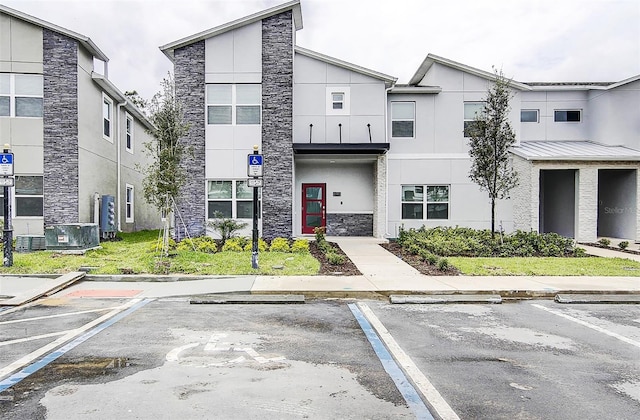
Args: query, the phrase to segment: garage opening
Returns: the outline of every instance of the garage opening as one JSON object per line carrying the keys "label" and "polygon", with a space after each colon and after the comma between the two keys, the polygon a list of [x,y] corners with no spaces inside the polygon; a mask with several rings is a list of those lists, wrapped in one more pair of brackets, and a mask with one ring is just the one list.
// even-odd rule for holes
{"label": "garage opening", "polygon": [[577,170],[573,169],[566,170],[540,170],[540,181],[539,200],[540,204],[539,211],[540,232],[545,233],[554,232],[566,237],[575,238],[576,191],[577,177]]}
{"label": "garage opening", "polygon": [[636,216],[637,175],[635,169],[600,169],[598,172],[598,218],[597,235],[600,237],[608,237],[633,239],[636,235]]}

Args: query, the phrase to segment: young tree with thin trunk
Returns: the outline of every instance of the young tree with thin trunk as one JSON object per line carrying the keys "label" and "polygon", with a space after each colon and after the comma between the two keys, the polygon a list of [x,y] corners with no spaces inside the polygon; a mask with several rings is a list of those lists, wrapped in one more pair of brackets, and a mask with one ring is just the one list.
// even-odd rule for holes
{"label": "young tree with thin trunk", "polygon": [[168,253],[168,225],[178,194],[186,179],[185,169],[180,164],[183,157],[190,149],[184,142],[184,138],[189,130],[189,125],[184,122],[184,111],[182,105],[175,96],[175,85],[173,77],[170,73],[161,83],[162,90],[156,94],[148,104],[149,119],[154,128],[147,132],[154,137],[152,141],[144,144],[146,154],[150,157],[151,163],[143,169],[145,176],[143,183],[143,191],[145,199],[148,203],[154,205],[165,217],[165,231],[163,241],[163,253]]}
{"label": "young tree with thin trunk", "polygon": [[509,198],[509,192],[519,184],[517,174],[513,168],[508,149],[516,143],[516,137],[508,118],[510,107],[509,102],[512,96],[510,89],[510,80],[504,77],[502,71],[498,72],[494,67],[495,77],[495,82],[488,91],[482,112],[476,114],[473,124],[468,129],[470,133],[469,152],[472,162],[469,176],[472,181],[480,186],[481,190],[487,191],[491,202],[491,231],[493,237],[495,229],[496,200]]}

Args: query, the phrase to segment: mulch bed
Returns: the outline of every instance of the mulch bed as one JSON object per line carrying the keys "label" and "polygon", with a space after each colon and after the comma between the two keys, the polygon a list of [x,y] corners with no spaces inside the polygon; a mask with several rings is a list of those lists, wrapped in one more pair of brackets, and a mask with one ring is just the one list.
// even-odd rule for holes
{"label": "mulch bed", "polygon": [[422,274],[432,276],[453,276],[460,275],[459,270],[454,267],[451,267],[444,271],[439,270],[438,268],[422,260],[419,256],[411,254],[403,250],[401,246],[395,242],[385,243],[379,245],[416,269]]}
{"label": "mulch bed", "polygon": [[346,276],[357,275],[361,275],[361,273],[353,263],[340,248],[336,243],[329,242],[335,249],[337,253],[345,257],[345,263],[341,265],[334,265],[329,263],[324,254],[317,246],[315,241],[310,241],[309,248],[311,255],[319,261],[321,265],[318,274],[321,275],[341,275]]}
{"label": "mulch bed", "polygon": [[605,249],[616,251],[623,252],[631,254],[640,255],[640,251],[638,251],[631,249],[622,249],[618,247],[610,246],[605,246],[599,243],[578,243],[578,248],[581,244],[584,245]]}

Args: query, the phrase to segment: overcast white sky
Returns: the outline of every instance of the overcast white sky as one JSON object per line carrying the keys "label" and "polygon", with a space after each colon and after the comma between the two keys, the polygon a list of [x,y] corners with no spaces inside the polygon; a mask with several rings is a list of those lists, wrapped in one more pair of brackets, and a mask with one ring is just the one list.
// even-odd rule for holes
{"label": "overcast white sky", "polygon": [[[303,29],[298,32],[297,45],[396,77],[399,83],[407,83],[426,55],[430,52],[489,72],[494,65],[518,81],[617,81],[640,74],[640,0],[306,0],[302,0]],[[136,89],[143,97],[149,98],[159,90],[159,82],[172,67],[170,62],[157,48],[162,45],[285,2],[280,0],[0,0],[5,5],[90,37],[109,58],[109,78],[123,91]]]}

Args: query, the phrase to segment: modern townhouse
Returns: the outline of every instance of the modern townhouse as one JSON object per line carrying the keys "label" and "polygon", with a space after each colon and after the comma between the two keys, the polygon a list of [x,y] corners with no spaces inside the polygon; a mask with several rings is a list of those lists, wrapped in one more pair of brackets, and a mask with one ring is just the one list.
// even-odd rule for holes
{"label": "modern townhouse", "polygon": [[130,231],[160,226],[160,218],[156,210],[145,204],[141,184],[143,177],[137,166],[147,163],[142,144],[150,139],[145,130],[151,126],[148,120],[108,79],[108,57],[87,37],[7,7],[0,5],[0,143],[9,144],[14,156],[15,185],[11,194],[14,234],[42,234],[48,225],[97,222],[97,198],[106,195],[114,197],[117,230]]}
{"label": "modern townhouse", "polygon": [[[247,156],[257,144],[264,157],[264,186],[261,190],[261,233],[266,238],[312,234],[314,227],[325,226],[329,235],[395,237],[401,227],[446,226],[489,227],[490,213],[489,196],[467,177],[471,166],[465,127],[474,118],[496,75],[434,55],[428,55],[407,85],[399,85],[394,77],[296,46],[296,32],[303,28],[300,1],[292,1],[160,47],[174,65],[177,94],[184,101],[191,130],[187,139],[194,149],[193,159],[186,163],[190,176],[177,207],[185,223],[177,236],[205,234],[207,220],[221,216],[248,221],[252,218],[251,192],[247,185]],[[594,241],[598,235],[640,239],[639,227],[640,109],[640,76],[616,83],[532,83],[512,81],[511,119],[518,141],[511,154],[521,182],[508,199],[498,203],[497,220],[504,231],[517,229],[559,233],[583,241]]]}

